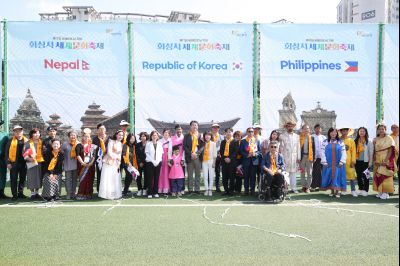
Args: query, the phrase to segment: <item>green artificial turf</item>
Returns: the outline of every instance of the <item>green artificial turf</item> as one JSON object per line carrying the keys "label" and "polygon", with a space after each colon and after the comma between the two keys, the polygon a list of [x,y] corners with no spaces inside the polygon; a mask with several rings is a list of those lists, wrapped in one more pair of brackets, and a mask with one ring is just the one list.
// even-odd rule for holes
{"label": "green artificial turf", "polygon": [[[309,194],[298,194],[281,204],[271,204],[259,203],[256,198],[239,196],[227,198],[217,194],[211,198],[200,195],[185,196],[181,199],[172,197],[156,199],[131,198],[120,201],[111,201],[96,199],[88,201],[64,201],[46,204],[25,200],[14,203],[8,200],[0,200],[0,265],[341,265],[399,265],[399,223],[398,194],[385,202],[371,196],[367,198],[352,198],[349,194],[339,199],[332,199],[323,192]],[[275,233],[302,235],[312,241],[301,238],[289,238]],[[210,220],[219,224],[213,224],[205,218],[204,212]],[[14,208],[6,204],[19,207]],[[225,224],[237,224],[231,226]]]}

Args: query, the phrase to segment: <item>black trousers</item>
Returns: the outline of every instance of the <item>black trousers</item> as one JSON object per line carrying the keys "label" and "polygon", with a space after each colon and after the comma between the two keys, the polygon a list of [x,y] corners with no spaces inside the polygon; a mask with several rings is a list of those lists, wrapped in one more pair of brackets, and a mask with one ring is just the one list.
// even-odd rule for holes
{"label": "black trousers", "polygon": [[138,175],[136,180],[138,191],[145,189],[147,189],[146,184],[145,184],[143,188],[142,180],[145,180],[146,170],[144,165],[143,167],[139,167],[138,172],[139,170],[139,177]]}
{"label": "black trousers", "polygon": [[322,169],[321,158],[317,158],[313,164],[312,177],[312,179],[311,188],[315,189],[316,188],[320,188],[322,180]]}
{"label": "black trousers", "polygon": [[158,193],[158,184],[160,173],[161,167],[161,163],[157,166],[155,166],[151,163],[150,162],[146,162],[146,172],[145,183],[147,187],[148,191],[147,192],[148,195],[154,195]]}
{"label": "black trousers", "polygon": [[[10,179],[12,195],[15,197],[19,195],[17,194],[22,194],[24,189],[26,178],[27,171],[26,164],[18,164],[14,163],[16,164],[12,164],[12,167],[10,171]],[[18,176],[19,178],[19,183],[18,180]]]}
{"label": "black trousers", "polygon": [[215,170],[215,183],[216,189],[219,189],[220,188],[220,184],[221,168],[221,158],[219,155],[216,159]]}
{"label": "black trousers", "polygon": [[224,191],[230,193],[234,192],[235,188],[235,163],[232,162],[228,164],[224,161],[223,160],[221,164],[222,166],[222,179],[223,183]]}
{"label": "black trousers", "polygon": [[129,190],[129,188],[132,182],[133,178],[133,177],[129,171],[128,172],[127,167],[124,167],[125,174],[124,185],[123,193],[126,194]]}
{"label": "black trousers", "polygon": [[100,170],[97,162],[95,163],[96,175],[96,181],[97,179],[96,184],[97,192],[99,192],[100,183],[101,179],[101,170]]}
{"label": "black trousers", "polygon": [[370,187],[369,180],[368,178],[367,180],[365,173],[364,175],[364,171],[368,168],[369,163],[367,162],[357,160],[356,163],[355,168],[357,176],[358,186],[359,186],[359,190],[363,190],[367,192],[369,191],[369,185]]}
{"label": "black trousers", "polygon": [[267,172],[265,173],[264,174],[264,184],[261,185],[266,187],[262,188],[266,190],[266,200],[271,199],[271,197],[278,198],[279,196],[277,193],[277,189],[281,188],[283,186],[284,182],[284,176],[280,173],[276,173],[273,175]]}

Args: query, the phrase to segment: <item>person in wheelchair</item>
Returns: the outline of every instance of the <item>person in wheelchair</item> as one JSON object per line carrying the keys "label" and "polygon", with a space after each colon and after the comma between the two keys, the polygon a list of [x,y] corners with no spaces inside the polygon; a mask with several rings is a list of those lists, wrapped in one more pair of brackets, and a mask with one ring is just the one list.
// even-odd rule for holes
{"label": "person in wheelchair", "polygon": [[281,196],[279,192],[283,186],[285,181],[284,177],[282,172],[285,170],[285,166],[283,157],[278,151],[278,141],[272,141],[269,145],[269,152],[267,152],[263,159],[262,165],[263,173],[263,178],[261,186],[261,193],[265,193],[264,198],[265,200],[270,201],[275,199],[279,199]]}

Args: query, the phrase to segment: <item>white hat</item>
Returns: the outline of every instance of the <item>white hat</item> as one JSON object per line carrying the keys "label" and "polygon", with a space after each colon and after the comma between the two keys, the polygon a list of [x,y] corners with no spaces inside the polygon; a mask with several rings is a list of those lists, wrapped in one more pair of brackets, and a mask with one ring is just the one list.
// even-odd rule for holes
{"label": "white hat", "polygon": [[130,125],[127,121],[123,120],[122,119],[119,125],[122,126],[129,126]]}
{"label": "white hat", "polygon": [[258,124],[257,123],[252,126],[254,130],[255,129],[262,129],[262,127]]}
{"label": "white hat", "polygon": [[21,129],[22,131],[23,127],[19,125],[15,125],[13,128],[13,132],[14,131],[18,129]]}
{"label": "white hat", "polygon": [[217,123],[213,123],[211,127],[216,127],[220,128],[220,125]]}

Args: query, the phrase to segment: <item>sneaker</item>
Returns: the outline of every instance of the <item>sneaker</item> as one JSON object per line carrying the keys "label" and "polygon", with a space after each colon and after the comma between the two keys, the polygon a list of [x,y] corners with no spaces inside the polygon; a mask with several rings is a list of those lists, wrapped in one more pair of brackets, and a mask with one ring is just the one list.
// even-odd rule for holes
{"label": "sneaker", "polygon": [[28,197],[22,193],[18,193],[18,198],[25,199]]}
{"label": "sneaker", "polygon": [[352,196],[354,197],[358,197],[358,193],[357,195],[356,191],[351,191]]}
{"label": "sneaker", "polygon": [[136,195],[138,196],[142,196],[143,194],[142,190],[139,190]]}
{"label": "sneaker", "polygon": [[176,197],[176,193],[174,192],[172,192],[171,196],[174,197]]}
{"label": "sneaker", "polygon": [[364,190],[359,190],[357,193],[357,195],[363,195]]}
{"label": "sneaker", "polygon": [[[180,196],[184,195],[185,193],[185,191],[180,191],[182,192],[178,192],[179,197]],[[181,195],[179,195],[179,194],[180,194]]]}
{"label": "sneaker", "polygon": [[204,196],[208,196],[209,195],[209,191],[207,190],[205,190],[204,195]]}
{"label": "sneaker", "polygon": [[152,197],[152,195],[148,195],[147,198],[151,199]]}
{"label": "sneaker", "polygon": [[381,198],[381,197],[383,193],[378,193],[376,196],[376,198]]}
{"label": "sneaker", "polygon": [[368,196],[368,192],[366,191],[362,191],[361,195],[364,197],[367,197]]}
{"label": "sneaker", "polygon": [[340,193],[336,194],[335,195],[336,198],[340,198],[342,196],[339,194]]}
{"label": "sneaker", "polygon": [[291,193],[296,194],[300,193],[296,190],[292,190]]}
{"label": "sneaker", "polygon": [[389,197],[390,197],[388,193],[382,193],[381,197],[380,198],[380,199],[385,200],[389,199]]}
{"label": "sneaker", "polygon": [[159,194],[152,195],[155,197],[153,198],[159,198]]}
{"label": "sneaker", "polygon": [[310,189],[308,187],[305,192],[306,193],[308,194],[311,193]]}
{"label": "sneaker", "polygon": [[335,194],[331,193],[330,192],[329,197],[333,197],[334,195]]}
{"label": "sneaker", "polygon": [[208,196],[212,196],[212,190],[209,190],[208,195]]}
{"label": "sneaker", "polygon": [[147,196],[147,190],[142,190],[142,194],[143,196]]}
{"label": "sneaker", "polygon": [[183,193],[182,192],[178,192],[177,195],[178,197],[179,195],[179,197],[183,195]]}

